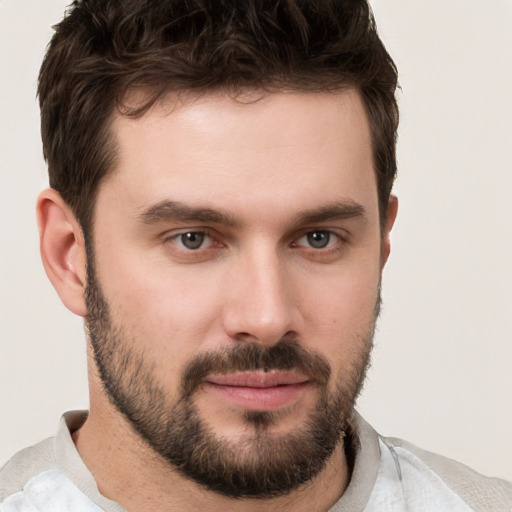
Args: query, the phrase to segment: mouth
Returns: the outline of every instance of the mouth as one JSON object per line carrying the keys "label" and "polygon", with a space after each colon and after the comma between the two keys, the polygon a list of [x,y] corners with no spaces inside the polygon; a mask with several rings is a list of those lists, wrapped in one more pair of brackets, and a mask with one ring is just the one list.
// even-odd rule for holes
{"label": "mouth", "polygon": [[242,372],[224,375],[215,375],[208,377],[205,383],[205,389],[213,393],[239,408],[254,411],[270,411],[279,409],[298,401],[311,385],[309,378],[297,373],[286,371],[273,371],[267,372],[257,371],[255,372]]}

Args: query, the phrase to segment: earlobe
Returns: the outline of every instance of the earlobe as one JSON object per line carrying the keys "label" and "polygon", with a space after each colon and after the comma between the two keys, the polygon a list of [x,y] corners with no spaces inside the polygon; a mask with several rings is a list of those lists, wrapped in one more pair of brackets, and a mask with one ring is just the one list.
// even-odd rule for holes
{"label": "earlobe", "polygon": [[37,217],[40,239],[40,249],[42,261],[47,275],[65,306],[78,316],[85,316],[86,308],[84,294],[86,279],[86,255],[83,234],[79,224],[70,208],[56,191],[52,189],[46,189],[39,195],[37,203]]}
{"label": "earlobe", "polygon": [[382,238],[381,259],[381,268],[383,268],[388,259],[390,252],[390,233],[396,219],[397,214],[398,210],[398,201],[397,196],[391,195],[389,199],[387,209],[385,221],[385,225],[383,228]]}

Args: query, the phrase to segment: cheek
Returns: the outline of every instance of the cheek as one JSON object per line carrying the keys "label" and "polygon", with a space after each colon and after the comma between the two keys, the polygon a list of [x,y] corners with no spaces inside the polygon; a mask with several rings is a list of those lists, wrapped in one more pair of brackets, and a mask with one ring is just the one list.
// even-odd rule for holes
{"label": "cheek", "polygon": [[306,343],[311,341],[311,349],[319,351],[331,360],[337,361],[351,358],[350,354],[358,351],[364,347],[373,328],[375,319],[375,309],[379,291],[380,271],[378,264],[362,265],[358,268],[347,268],[315,282],[315,287],[303,299],[303,311],[307,332],[305,336]]}
{"label": "cheek", "polygon": [[184,365],[202,348],[211,340],[215,339],[214,333],[218,327],[219,309],[218,278],[213,272],[209,284],[205,284],[204,278],[191,268],[185,269],[147,259],[141,261],[140,255],[132,257],[127,250],[121,257],[113,259],[106,257],[101,260],[100,277],[101,286],[110,306],[112,320],[124,333],[125,343],[137,349],[145,351],[147,359],[152,359],[156,368],[167,374],[160,377],[164,380],[170,379],[172,374],[179,375]]}
{"label": "cheek", "polygon": [[124,314],[126,322],[137,320],[140,326],[145,325],[150,329],[158,331],[169,329],[176,336],[193,336],[203,331],[212,325],[212,320],[217,314],[219,304],[217,303],[218,297],[211,283],[207,289],[194,281],[187,281],[177,276],[170,276],[166,279],[142,276],[140,280],[132,278],[129,288],[124,288],[123,292],[118,295],[119,315]]}

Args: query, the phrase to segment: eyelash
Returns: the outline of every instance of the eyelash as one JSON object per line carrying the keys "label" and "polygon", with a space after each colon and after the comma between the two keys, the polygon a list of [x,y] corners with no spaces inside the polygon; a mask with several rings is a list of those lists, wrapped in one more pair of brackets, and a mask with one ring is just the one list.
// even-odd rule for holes
{"label": "eyelash", "polygon": [[[326,250],[332,247],[336,242],[342,241],[341,236],[337,233],[327,229],[317,229],[315,230],[311,230],[304,233],[292,243],[291,247],[296,247],[300,246],[299,241],[304,238],[308,239],[310,236],[317,235],[321,234],[323,236],[327,235],[327,241],[325,246],[321,247],[312,247],[310,244],[309,248],[318,251]],[[311,243],[313,241],[309,240],[307,241]],[[334,243],[332,240],[334,237]]]}
{"label": "eyelash", "polygon": [[[293,240],[289,245],[290,248],[295,249],[302,248],[310,253],[311,255],[320,257],[333,254],[342,251],[347,242],[347,237],[342,235],[336,230],[324,228],[310,229],[300,232],[299,236],[295,236]],[[206,251],[224,248],[226,245],[218,240],[217,234],[206,228],[182,231],[165,237],[163,242],[170,242],[178,248],[177,250],[190,256],[194,255],[198,257]],[[326,246],[317,248],[298,243],[303,239],[315,234],[320,234],[329,236]],[[186,247],[183,243],[183,237],[189,235],[199,235],[203,238],[197,248]],[[210,239],[206,246],[202,245]]]}
{"label": "eyelash", "polygon": [[[192,249],[184,246],[184,245],[177,242],[185,236],[190,235],[199,235],[205,238],[209,238],[220,248],[225,244],[218,242],[210,231],[206,229],[199,229],[193,230],[183,231],[179,233],[172,234],[172,235],[165,238],[163,242],[170,242],[176,245],[180,246],[180,249],[186,252],[197,252],[202,249],[206,249],[200,246],[196,248]],[[203,240],[202,239],[201,244],[202,244]]]}

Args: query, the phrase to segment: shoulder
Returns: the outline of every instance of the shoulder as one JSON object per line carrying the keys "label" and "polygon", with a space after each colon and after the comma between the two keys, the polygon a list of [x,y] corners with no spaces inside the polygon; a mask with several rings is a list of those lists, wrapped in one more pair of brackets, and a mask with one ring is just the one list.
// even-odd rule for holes
{"label": "shoulder", "polygon": [[481,474],[461,463],[454,460],[422,449],[409,442],[395,438],[385,438],[380,439],[387,449],[394,453],[400,468],[408,475],[403,478],[411,478],[411,475],[420,475],[424,478],[430,477],[439,479],[475,511],[490,512],[510,512],[512,505],[512,482],[497,478],[488,477]]}
{"label": "shoulder", "polygon": [[13,456],[0,470],[0,504],[9,496],[22,491],[27,482],[38,475],[55,468],[54,442],[53,438],[49,438],[39,443],[22,450]]}
{"label": "shoulder", "polygon": [[87,418],[87,411],[71,411],[63,415],[55,436],[17,453],[0,470],[0,512],[15,511],[19,512],[52,511],[66,511],[97,512],[105,511],[118,512],[125,511],[120,505],[102,496],[92,475],[82,460],[72,440],[72,432],[81,426]]}

